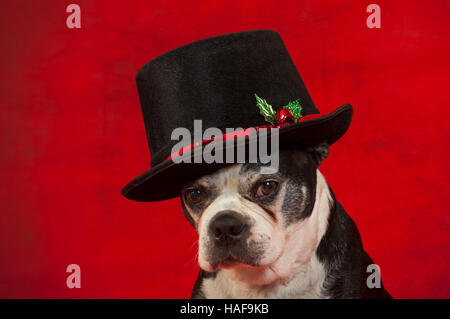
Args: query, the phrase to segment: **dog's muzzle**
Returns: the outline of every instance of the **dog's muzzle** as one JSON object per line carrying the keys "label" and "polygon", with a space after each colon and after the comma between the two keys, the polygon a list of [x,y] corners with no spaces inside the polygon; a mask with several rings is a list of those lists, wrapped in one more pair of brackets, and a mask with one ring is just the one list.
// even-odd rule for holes
{"label": "dog's muzzle", "polygon": [[250,235],[250,225],[248,219],[241,215],[231,210],[218,212],[216,215],[210,222],[208,230],[209,243],[209,262],[215,267],[220,265],[225,266],[230,266],[236,263],[250,263],[248,246],[246,242]]}
{"label": "dog's muzzle", "polygon": [[217,214],[210,223],[209,229],[210,237],[216,246],[221,247],[231,247],[239,244],[242,238],[245,237],[249,227],[240,215],[232,211],[224,211]]}

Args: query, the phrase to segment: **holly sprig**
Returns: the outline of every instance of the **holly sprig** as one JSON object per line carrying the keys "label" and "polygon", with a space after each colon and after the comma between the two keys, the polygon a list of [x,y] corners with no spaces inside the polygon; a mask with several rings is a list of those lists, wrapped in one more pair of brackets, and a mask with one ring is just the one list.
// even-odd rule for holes
{"label": "holly sprig", "polygon": [[[276,112],[270,104],[266,100],[261,98],[256,94],[255,95],[257,103],[257,106],[260,110],[260,114],[263,115],[266,121],[273,125],[275,125]],[[302,108],[300,104],[300,99],[296,99],[298,100],[291,101],[286,105],[281,108],[286,109],[291,111],[294,117],[295,121],[298,121],[302,116],[301,112]]]}

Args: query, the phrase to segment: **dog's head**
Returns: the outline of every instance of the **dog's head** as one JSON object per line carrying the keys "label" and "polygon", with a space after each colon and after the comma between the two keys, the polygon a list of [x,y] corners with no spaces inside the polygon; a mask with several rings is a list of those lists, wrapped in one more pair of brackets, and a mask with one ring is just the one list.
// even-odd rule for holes
{"label": "dog's head", "polygon": [[275,174],[261,174],[261,164],[247,163],[234,165],[200,178],[184,187],[181,196],[183,210],[187,218],[199,233],[199,251],[198,258],[200,267],[206,271],[211,272],[221,269],[230,273],[235,279],[252,284],[268,284],[277,279],[288,278],[298,264],[305,263],[309,261],[317,246],[321,235],[325,231],[327,215],[321,211],[327,211],[330,198],[326,184],[317,169],[323,158],[328,156],[328,145],[324,143],[307,149],[290,148],[280,150],[280,168]]}

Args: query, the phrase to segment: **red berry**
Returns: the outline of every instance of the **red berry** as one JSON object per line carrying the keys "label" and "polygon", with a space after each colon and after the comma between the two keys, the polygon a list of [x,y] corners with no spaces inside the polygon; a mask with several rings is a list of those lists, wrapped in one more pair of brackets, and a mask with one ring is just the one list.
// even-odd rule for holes
{"label": "red berry", "polygon": [[295,119],[292,111],[288,109],[280,109],[282,110],[278,110],[275,115],[275,122],[277,126],[285,126],[283,125],[291,124],[295,122]]}

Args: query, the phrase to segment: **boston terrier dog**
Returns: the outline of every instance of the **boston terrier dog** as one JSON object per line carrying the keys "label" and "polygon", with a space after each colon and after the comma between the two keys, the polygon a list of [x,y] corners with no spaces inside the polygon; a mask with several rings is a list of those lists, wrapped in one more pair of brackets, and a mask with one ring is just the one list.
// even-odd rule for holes
{"label": "boston terrier dog", "polygon": [[[192,294],[193,298],[390,298],[389,293],[383,288],[378,269],[364,250],[357,227],[337,200],[318,169],[323,159],[328,156],[329,148],[345,134],[351,123],[353,107],[347,102],[328,114],[321,113],[314,103],[280,35],[274,30],[250,30],[207,38],[177,48],[152,59],[137,72],[136,80],[151,157],[151,167],[128,183],[122,190],[122,194],[131,200],[151,202],[171,199],[180,195],[184,214],[199,234],[198,260],[201,269]],[[212,149],[219,141],[236,139],[242,145],[252,146],[251,140],[266,141],[262,133],[270,127],[271,148],[274,152],[278,169],[268,170],[264,159],[252,160],[251,146],[248,154],[249,160],[228,161],[228,154],[234,160],[235,152],[226,153],[227,162],[196,161],[202,157],[196,155]],[[194,136],[193,141],[174,150],[174,139],[184,135]],[[205,129],[203,136],[196,135],[196,121],[200,121]],[[279,135],[279,144],[272,145],[272,137]],[[228,128],[241,128],[235,137]],[[226,144],[216,150],[235,150]],[[194,162],[177,161],[181,159],[193,158]],[[223,154],[213,152],[220,159]]]}
{"label": "boston terrier dog", "polygon": [[392,298],[380,282],[378,287],[368,286],[367,279],[370,274],[366,269],[374,263],[363,248],[359,232],[354,222],[334,196],[324,177],[318,169],[323,159],[328,156],[329,147],[326,143],[307,148],[295,147],[282,148],[279,152],[280,166],[275,174],[261,174],[261,164],[255,163],[234,164],[202,177],[184,186],[181,192],[183,213],[199,234],[198,260],[201,269],[192,293],[192,298]]}

